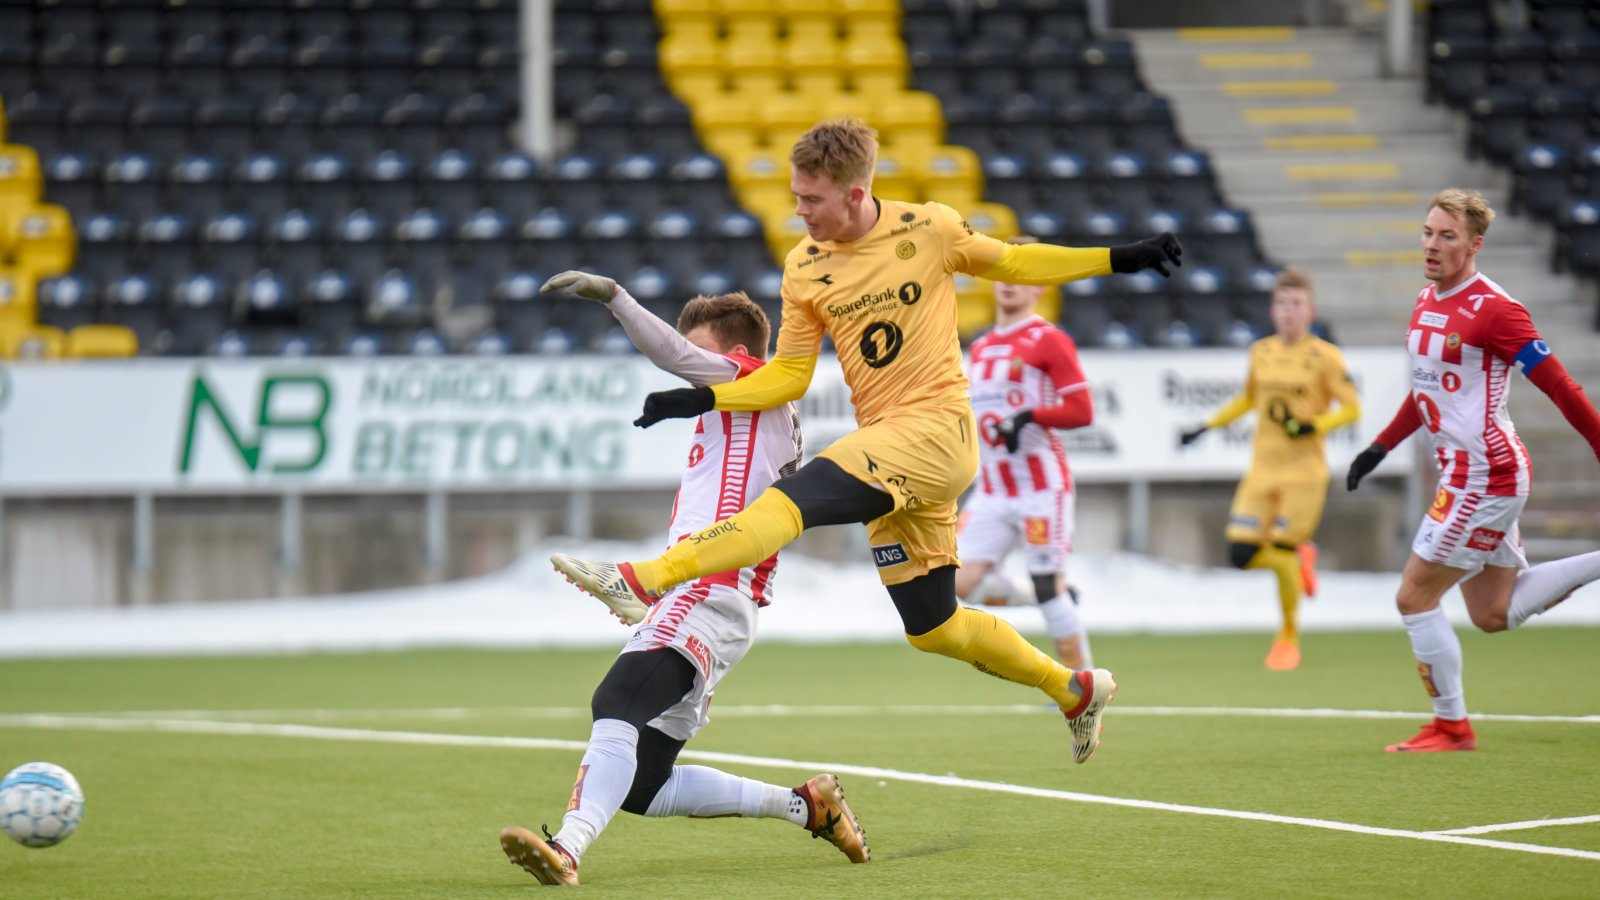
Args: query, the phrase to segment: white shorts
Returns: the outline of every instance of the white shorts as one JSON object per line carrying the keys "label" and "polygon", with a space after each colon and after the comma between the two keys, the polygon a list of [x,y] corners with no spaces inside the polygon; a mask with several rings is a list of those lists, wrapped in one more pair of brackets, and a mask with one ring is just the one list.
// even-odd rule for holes
{"label": "white shorts", "polygon": [[672,589],[652,606],[645,620],[641,622],[621,652],[626,653],[669,647],[684,655],[697,670],[694,687],[688,695],[648,724],[675,739],[687,741],[706,723],[715,687],[732,667],[745,655],[755,640],[757,604],[750,596],[726,585],[698,585],[690,582]]}
{"label": "white shorts", "polygon": [[1511,568],[1526,568],[1528,564],[1523,549],[1517,520],[1526,502],[1526,497],[1463,493],[1440,487],[1429,511],[1424,515],[1412,546],[1413,552],[1423,560],[1476,573],[1487,565]]}
{"label": "white shorts", "polygon": [[1074,493],[1064,490],[1047,490],[1020,494],[1015,497],[976,492],[970,497],[958,523],[958,557],[967,561],[999,564],[1017,543],[1021,542],[1027,570],[1031,574],[1052,574],[1064,572],[1067,558],[1070,554],[1075,520]]}

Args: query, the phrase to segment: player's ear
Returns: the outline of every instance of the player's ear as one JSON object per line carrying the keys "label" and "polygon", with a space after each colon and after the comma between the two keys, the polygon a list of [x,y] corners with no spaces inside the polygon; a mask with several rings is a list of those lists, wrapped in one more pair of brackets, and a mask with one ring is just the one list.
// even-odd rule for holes
{"label": "player's ear", "polygon": [[747,346],[742,343],[733,345],[727,352],[727,355],[736,355],[751,356]]}

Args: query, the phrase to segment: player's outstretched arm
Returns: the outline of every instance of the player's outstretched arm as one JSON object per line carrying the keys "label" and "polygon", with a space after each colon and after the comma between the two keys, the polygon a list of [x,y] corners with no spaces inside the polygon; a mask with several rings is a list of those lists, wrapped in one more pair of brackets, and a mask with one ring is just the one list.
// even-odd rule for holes
{"label": "player's outstretched arm", "polygon": [[817,361],[816,356],[802,358],[777,356],[748,376],[712,387],[692,387],[651,393],[646,397],[642,414],[633,421],[637,427],[648,427],[667,418],[692,418],[714,409],[743,411],[770,409],[801,398],[808,387]]}
{"label": "player's outstretched arm", "polygon": [[539,294],[562,293],[601,303],[610,303],[618,291],[618,285],[613,279],[600,275],[573,270],[568,270],[550,278],[540,288]]}
{"label": "player's outstretched arm", "polygon": [[1113,273],[1131,273],[1153,268],[1164,277],[1171,276],[1165,265],[1181,266],[1182,246],[1178,239],[1170,231],[1133,243],[1109,248],[1110,262]]}
{"label": "player's outstretched arm", "polygon": [[604,303],[633,343],[654,365],[695,385],[710,385],[733,380],[739,372],[738,364],[720,354],[697,347],[666,322],[648,311],[624,289],[608,278],[570,270],[553,277],[541,288],[541,294],[563,292]]}
{"label": "player's outstretched arm", "polygon": [[1421,427],[1422,421],[1413,393],[1408,393],[1392,420],[1380,433],[1374,441],[1353,460],[1347,474],[1347,491],[1355,491],[1361,481],[1386,457],[1387,453]]}

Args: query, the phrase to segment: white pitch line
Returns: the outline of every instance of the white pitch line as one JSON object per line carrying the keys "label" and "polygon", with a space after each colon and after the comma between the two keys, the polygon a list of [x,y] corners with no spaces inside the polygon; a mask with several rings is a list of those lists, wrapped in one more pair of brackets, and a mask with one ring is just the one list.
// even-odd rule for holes
{"label": "white pitch line", "polygon": [[[1600,861],[1600,852],[1512,842],[1461,835],[1376,827],[1328,820],[1133,799],[832,762],[793,760],[713,752],[685,750],[681,755],[685,759],[759,767],[834,772],[864,777],[1093,804],[1290,825],[1347,833],[1472,846],[1536,854]],[[174,719],[140,719],[68,716],[49,714],[0,715],[0,726],[120,732],[143,731],[299,738],[351,742],[583,751],[587,742],[538,738],[481,736],[339,728],[302,725]]]}
{"label": "white pitch line", "polygon": [[1553,826],[1600,823],[1600,815],[1588,815],[1494,824],[1436,831],[1431,833],[1450,835],[1470,835],[1517,830],[1525,830]]}
{"label": "white pitch line", "polygon": [[[578,707],[480,707],[206,710],[157,710],[85,712],[81,715],[102,717],[222,719],[301,718],[323,721],[356,718],[399,718],[457,720],[494,716],[541,719],[587,719],[591,714],[588,706]],[[719,705],[715,709],[716,716],[731,718],[796,717],[805,716],[844,717],[1058,714],[1054,707],[1042,704],[966,705]],[[1118,705],[1112,711],[1114,715],[1321,719],[1409,720],[1428,717],[1426,712],[1316,708],[1270,708],[1131,706]],[[1472,713],[1471,719],[1482,722],[1509,722],[1550,724],[1600,724],[1600,715],[1562,716]]]}

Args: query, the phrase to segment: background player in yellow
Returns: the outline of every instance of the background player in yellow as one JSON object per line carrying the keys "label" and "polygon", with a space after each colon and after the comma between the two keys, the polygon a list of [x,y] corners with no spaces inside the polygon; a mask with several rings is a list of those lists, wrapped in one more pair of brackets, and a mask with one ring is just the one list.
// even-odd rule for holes
{"label": "background player in yellow", "polygon": [[679,583],[765,559],[811,526],[866,522],[875,562],[913,647],[962,660],[996,677],[1040,688],[1061,706],[1071,728],[1073,757],[1083,763],[1097,748],[1100,718],[1117,685],[1104,668],[1073,672],[1032,646],[1002,619],[956,604],[956,501],[975,475],[978,452],[958,334],[954,271],[1017,284],[1057,283],[1085,277],[1180,264],[1181,247],[1171,233],[1115,248],[1076,249],[1044,244],[1011,245],[975,232],[956,211],[939,203],[903,203],[870,195],[877,150],[876,132],[857,119],[820,122],[799,139],[791,152],[791,188],[808,235],[788,256],[784,265],[782,321],[774,359],[739,382],[649,394],[636,424],[645,427],[665,418],[697,416],[709,410],[762,410],[802,397],[810,382],[825,331],[835,344],[860,426],[792,475],[780,479],[744,510],[684,538],[657,559],[616,564],[552,556],[558,570],[627,620],[641,620],[659,593]]}
{"label": "background player in yellow", "polygon": [[1316,312],[1310,277],[1291,267],[1279,274],[1270,306],[1276,333],[1252,344],[1245,388],[1202,424],[1181,433],[1180,444],[1187,446],[1209,429],[1224,426],[1253,409],[1257,417],[1251,466],[1237,487],[1226,532],[1232,564],[1241,568],[1266,568],[1275,574],[1284,623],[1265,661],[1268,669],[1293,670],[1300,662],[1298,611],[1301,593],[1314,597],[1316,590],[1314,534],[1325,504],[1329,476],[1324,451],[1323,434],[1360,418],[1359,400],[1337,347],[1309,333]]}

